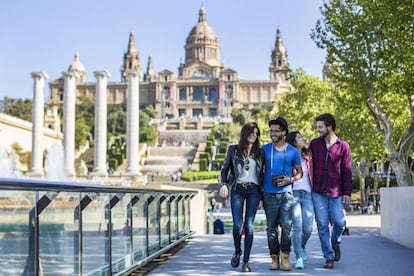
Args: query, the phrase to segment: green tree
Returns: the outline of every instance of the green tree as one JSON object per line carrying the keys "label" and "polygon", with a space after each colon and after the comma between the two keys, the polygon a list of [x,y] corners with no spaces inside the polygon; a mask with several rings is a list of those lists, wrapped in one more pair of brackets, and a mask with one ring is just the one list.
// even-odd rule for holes
{"label": "green tree", "polygon": [[90,134],[91,128],[86,122],[85,118],[77,118],[75,122],[75,148],[78,149],[79,149],[81,145],[85,145],[89,132]]}
{"label": "green tree", "polygon": [[6,96],[1,100],[0,98],[0,112],[28,121],[32,122],[32,100],[26,99],[14,99]]}
{"label": "green tree", "polygon": [[298,130],[305,136],[309,138],[316,137],[314,118],[319,114],[328,112],[334,114],[337,107],[335,91],[328,83],[322,81],[316,77],[307,75],[303,69],[298,69],[292,76],[291,83],[292,87],[292,91],[284,94],[276,102],[275,114],[272,117],[280,116],[284,117],[287,121],[289,125],[289,130]]}
{"label": "green tree", "polygon": [[157,133],[155,128],[147,125],[147,126],[140,127],[139,135],[139,139],[140,143],[146,143],[151,146],[156,144],[157,138]]}
{"label": "green tree", "polygon": [[150,125],[151,119],[155,118],[157,114],[152,105],[147,105],[145,108],[140,110],[139,113],[139,124],[140,128],[139,133],[139,137],[140,143],[146,143],[150,145],[155,145],[155,144],[157,140],[157,132],[156,127]]}
{"label": "green tree", "polygon": [[125,134],[126,133],[127,121],[127,117],[126,112],[122,106],[123,105],[115,104],[111,104],[113,105],[108,105],[107,114],[107,129],[108,133],[114,136],[121,134]]}
{"label": "green tree", "polygon": [[236,109],[232,111],[232,115],[233,121],[234,123],[238,123],[239,125],[243,125],[248,122],[251,121],[252,116],[252,112],[250,109],[246,108],[242,108],[240,109]]}
{"label": "green tree", "polygon": [[327,51],[327,62],[332,66],[328,76],[337,85],[338,89],[360,99],[365,103],[375,123],[376,129],[384,138],[384,145],[399,186],[413,185],[408,162],[408,157],[414,141],[414,99],[413,95],[414,75],[414,15],[411,0],[394,1],[382,0],[333,0],[325,1],[321,9],[322,17],[317,23],[311,35],[316,44]]}
{"label": "green tree", "polygon": [[77,99],[76,110],[76,119],[80,118],[84,118],[86,124],[90,126],[91,130],[93,130],[95,113],[95,106],[93,102],[90,98],[82,96]]}
{"label": "green tree", "polygon": [[283,95],[278,102],[277,114],[287,119],[290,130],[298,130],[304,135],[310,138],[317,136],[314,118],[319,114],[327,112],[331,113],[336,117],[337,125],[337,133],[350,144],[353,162],[357,167],[360,178],[360,187],[361,191],[365,191],[365,178],[369,172],[367,166],[370,160],[382,158],[385,152],[382,143],[383,139],[376,131],[373,119],[370,119],[368,109],[361,100],[344,91],[335,89],[332,84],[326,81],[322,81],[315,77],[307,75],[302,69],[298,69],[292,76],[292,91]]}

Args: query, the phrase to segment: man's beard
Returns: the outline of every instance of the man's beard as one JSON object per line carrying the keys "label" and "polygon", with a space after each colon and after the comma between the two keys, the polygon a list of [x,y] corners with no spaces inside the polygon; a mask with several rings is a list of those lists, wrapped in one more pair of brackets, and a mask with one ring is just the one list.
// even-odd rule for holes
{"label": "man's beard", "polygon": [[324,138],[328,136],[329,132],[327,131],[325,132],[320,133],[320,137],[323,137]]}

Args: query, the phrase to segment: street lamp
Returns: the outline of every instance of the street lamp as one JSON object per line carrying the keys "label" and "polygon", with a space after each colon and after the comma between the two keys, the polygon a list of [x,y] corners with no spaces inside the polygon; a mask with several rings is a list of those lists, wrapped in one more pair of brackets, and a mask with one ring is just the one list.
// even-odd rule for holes
{"label": "street lamp", "polygon": [[161,119],[164,119],[166,116],[166,99],[168,91],[168,87],[166,86],[165,85],[161,93]]}
{"label": "street lamp", "polygon": [[226,110],[227,116],[225,117],[230,118],[231,116],[231,105],[232,91],[232,87],[231,85],[227,85],[226,90]]}

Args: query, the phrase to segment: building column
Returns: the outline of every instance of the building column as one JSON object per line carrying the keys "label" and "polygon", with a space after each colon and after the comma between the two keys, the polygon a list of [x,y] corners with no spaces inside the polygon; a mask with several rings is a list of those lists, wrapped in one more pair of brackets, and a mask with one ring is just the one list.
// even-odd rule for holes
{"label": "building column", "polygon": [[34,79],[33,94],[32,119],[32,143],[31,166],[28,175],[34,177],[41,177],[44,175],[43,164],[43,140],[44,108],[44,80],[48,78],[47,74],[43,72],[32,72],[30,76]]}
{"label": "building column", "polygon": [[111,77],[110,73],[106,71],[95,71],[94,75],[97,80],[96,82],[95,101],[95,120],[94,143],[94,167],[91,173],[92,176],[107,176],[107,166],[106,162],[107,144],[106,138],[107,130],[107,79]]}
{"label": "building column", "polygon": [[127,144],[126,142],[127,150],[126,156],[127,160],[126,175],[140,175],[139,168],[139,82],[140,74],[138,71],[128,70],[126,73],[128,86],[127,93]]}
{"label": "building column", "polygon": [[75,145],[75,122],[76,100],[76,79],[78,75],[74,72],[63,72],[64,84],[64,111],[63,109],[64,117],[63,127],[64,143],[64,169],[66,177],[72,177],[76,176],[74,167]]}

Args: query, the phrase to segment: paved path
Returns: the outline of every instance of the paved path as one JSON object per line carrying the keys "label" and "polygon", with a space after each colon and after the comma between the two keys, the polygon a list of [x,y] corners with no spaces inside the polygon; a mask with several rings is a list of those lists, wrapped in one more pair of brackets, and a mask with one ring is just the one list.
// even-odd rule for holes
{"label": "paved path", "polygon": [[[270,259],[267,248],[267,242],[265,232],[261,231],[256,232],[250,261],[252,272],[246,275],[275,275],[279,274],[294,275],[329,275],[333,276],[346,275],[356,276],[361,275],[407,276],[414,275],[414,250],[398,244],[380,236],[380,215],[354,215],[347,217],[347,222],[350,229],[350,236],[344,236],[341,245],[342,253],[341,262],[335,262],[335,268],[331,270],[323,269],[324,260],[321,253],[319,240],[317,234],[313,233],[308,244],[309,259],[305,264],[305,268],[301,270],[295,269],[292,265],[292,270],[288,272],[268,270]],[[233,269],[230,265],[230,259],[233,252],[232,237],[228,230],[224,235],[195,235],[186,246],[146,275],[155,276],[180,275],[240,275],[241,266]],[[293,266],[295,259],[292,251],[291,260]]]}

